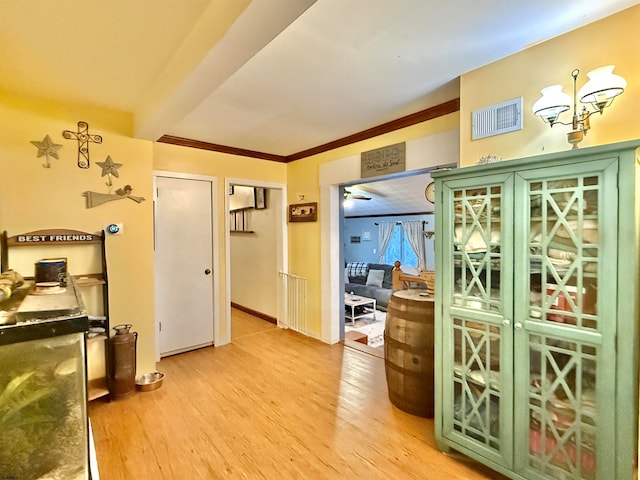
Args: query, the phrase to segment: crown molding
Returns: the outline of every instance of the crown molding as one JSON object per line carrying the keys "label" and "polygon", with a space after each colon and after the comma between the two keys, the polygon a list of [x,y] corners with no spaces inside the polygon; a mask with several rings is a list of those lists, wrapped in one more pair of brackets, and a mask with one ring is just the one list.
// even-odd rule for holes
{"label": "crown molding", "polygon": [[272,154],[222,145],[207,142],[168,135],[164,135],[158,139],[157,142],[193,148],[212,151],[229,154],[284,163],[288,161],[286,156]]}
{"label": "crown molding", "polygon": [[443,103],[360,132],[316,147],[286,156],[278,155],[233,147],[168,135],[163,135],[157,142],[242,156],[284,163],[295,161],[375,137],[456,112],[460,110],[460,99],[458,98]]}

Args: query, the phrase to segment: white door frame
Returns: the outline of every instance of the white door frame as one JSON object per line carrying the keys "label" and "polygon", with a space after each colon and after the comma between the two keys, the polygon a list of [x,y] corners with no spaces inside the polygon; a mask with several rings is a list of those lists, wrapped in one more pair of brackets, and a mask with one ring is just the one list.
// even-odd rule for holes
{"label": "white door frame", "polygon": [[[279,246],[278,244],[276,264],[278,271],[288,272],[288,235],[287,212],[287,185],[278,183],[266,182],[253,179],[225,177],[225,212],[229,212],[229,193],[231,185],[239,185],[281,190],[281,204],[279,213],[279,225],[275,226],[281,230],[277,234]],[[225,237],[226,253],[225,257],[226,267],[226,276],[225,280],[226,284],[225,312],[226,330],[228,338],[226,343],[230,343],[231,329],[231,286],[230,233],[231,228],[230,215],[225,215]],[[283,299],[278,297],[277,305],[282,305]],[[278,308],[278,324],[280,324],[280,308]]]}
{"label": "white door frame", "polygon": [[[323,207],[321,211],[321,280],[321,341],[332,344],[340,341],[341,329],[340,322],[341,314],[340,310],[342,293],[340,292],[344,271],[337,263],[341,247],[342,227],[339,222],[340,214],[340,201],[338,192],[341,185],[361,181],[360,154],[357,154],[319,165],[320,202]],[[455,129],[412,140],[406,142],[406,173],[419,170],[432,169],[445,165],[457,165],[459,161],[459,145],[460,131]],[[372,181],[377,178],[368,178],[367,181]]]}
{"label": "white door frame", "polygon": [[[216,279],[217,265],[217,261],[219,253],[219,245],[218,238],[219,232],[218,211],[216,208],[216,203],[218,188],[218,177],[159,170],[153,170],[153,183],[154,225],[153,229],[154,247],[154,256],[155,254],[155,206],[157,203],[157,184],[156,179],[159,177],[165,177],[192,180],[206,181],[210,182],[212,203],[211,207],[212,217],[211,221],[212,235],[212,267],[213,273],[211,276],[213,296],[213,317],[214,339],[214,345],[222,344],[222,340],[219,331],[219,320],[218,309],[220,294],[220,283]],[[157,318],[155,319],[156,355],[156,361],[160,361],[160,339],[159,324]]]}

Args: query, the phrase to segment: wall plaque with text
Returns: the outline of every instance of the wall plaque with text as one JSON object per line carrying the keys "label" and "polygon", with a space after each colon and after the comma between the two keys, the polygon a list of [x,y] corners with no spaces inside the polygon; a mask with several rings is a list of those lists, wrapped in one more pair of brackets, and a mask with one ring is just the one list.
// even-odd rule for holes
{"label": "wall plaque with text", "polygon": [[371,177],[406,171],[406,142],[395,144],[361,153],[361,178]]}
{"label": "wall plaque with text", "polygon": [[101,243],[101,238],[100,234],[94,234],[80,231],[63,229],[56,229],[54,230],[40,230],[10,237],[7,238],[7,246],[41,245],[68,244],[97,244]]}

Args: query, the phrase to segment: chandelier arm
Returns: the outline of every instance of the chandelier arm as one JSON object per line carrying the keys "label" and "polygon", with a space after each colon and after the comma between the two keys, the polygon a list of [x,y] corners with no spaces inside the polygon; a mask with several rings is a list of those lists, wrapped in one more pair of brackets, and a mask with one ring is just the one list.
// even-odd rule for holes
{"label": "chandelier arm", "polygon": [[576,88],[577,82],[577,78],[579,74],[579,69],[575,68],[571,73],[571,75],[573,79],[573,107],[574,115],[577,111],[577,92]]}
{"label": "chandelier arm", "polygon": [[572,126],[572,122],[564,122],[557,120],[555,120],[551,125],[553,128],[553,125],[559,124],[567,126]]}
{"label": "chandelier arm", "polygon": [[582,121],[586,121],[589,117],[596,113],[601,113],[598,111],[592,111],[585,108],[581,113],[582,115]]}

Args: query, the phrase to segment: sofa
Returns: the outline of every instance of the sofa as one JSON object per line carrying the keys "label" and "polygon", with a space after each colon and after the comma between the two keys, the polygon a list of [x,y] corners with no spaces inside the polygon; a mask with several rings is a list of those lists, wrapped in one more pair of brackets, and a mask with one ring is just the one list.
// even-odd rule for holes
{"label": "sofa", "polygon": [[345,267],[345,292],[376,299],[377,310],[386,311],[388,305],[392,294],[393,273],[394,265],[368,263],[364,262],[348,262]]}

